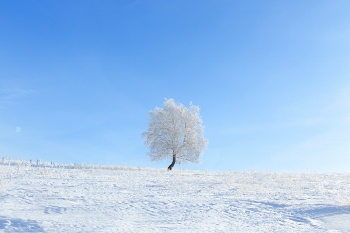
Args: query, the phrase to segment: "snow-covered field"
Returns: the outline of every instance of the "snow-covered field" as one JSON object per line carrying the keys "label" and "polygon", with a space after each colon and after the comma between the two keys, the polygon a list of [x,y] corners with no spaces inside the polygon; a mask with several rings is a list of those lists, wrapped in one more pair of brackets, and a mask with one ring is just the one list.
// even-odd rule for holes
{"label": "snow-covered field", "polygon": [[350,174],[306,174],[213,172],[181,170],[166,171],[166,169],[148,169],[117,167],[85,166],[40,164],[25,162],[2,160],[0,164],[0,232],[299,232],[350,232]]}

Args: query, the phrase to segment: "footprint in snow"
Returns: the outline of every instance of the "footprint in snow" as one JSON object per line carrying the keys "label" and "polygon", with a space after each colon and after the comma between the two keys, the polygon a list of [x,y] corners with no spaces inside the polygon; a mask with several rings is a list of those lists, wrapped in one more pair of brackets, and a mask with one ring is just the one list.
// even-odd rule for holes
{"label": "footprint in snow", "polygon": [[45,207],[44,213],[47,214],[62,214],[66,212],[67,208],[63,207],[55,206],[48,206],[50,207]]}

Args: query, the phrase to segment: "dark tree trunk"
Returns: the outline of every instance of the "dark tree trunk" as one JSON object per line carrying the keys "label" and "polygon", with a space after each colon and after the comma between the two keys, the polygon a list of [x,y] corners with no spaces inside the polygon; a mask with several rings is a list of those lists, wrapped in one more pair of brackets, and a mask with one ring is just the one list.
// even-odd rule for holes
{"label": "dark tree trunk", "polygon": [[173,154],[173,160],[171,164],[169,165],[168,170],[172,170],[173,166],[175,165],[176,159],[176,154]]}

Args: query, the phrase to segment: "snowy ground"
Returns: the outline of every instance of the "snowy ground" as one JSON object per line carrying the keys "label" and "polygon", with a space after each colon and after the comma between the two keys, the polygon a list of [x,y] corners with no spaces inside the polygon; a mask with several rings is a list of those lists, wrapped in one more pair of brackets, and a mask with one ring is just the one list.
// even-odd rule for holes
{"label": "snowy ground", "polygon": [[12,162],[9,167],[8,161],[0,161],[0,232],[299,232],[350,232],[350,174],[283,174],[263,173],[207,172],[180,170],[169,171],[157,169],[146,169],[115,167],[73,166],[30,165],[26,162]]}

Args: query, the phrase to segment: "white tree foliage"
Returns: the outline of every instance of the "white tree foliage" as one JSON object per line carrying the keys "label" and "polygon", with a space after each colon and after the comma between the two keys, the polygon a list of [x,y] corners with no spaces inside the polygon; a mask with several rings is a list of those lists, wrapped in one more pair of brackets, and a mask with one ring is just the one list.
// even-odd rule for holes
{"label": "white tree foliage", "polygon": [[208,141],[204,137],[204,128],[202,125],[202,120],[199,114],[200,110],[198,106],[195,106],[190,103],[190,107],[188,108],[181,104],[176,104],[172,98],[164,101],[164,108],[157,107],[153,110],[149,112],[149,118],[148,130],[142,134],[145,139],[145,143],[149,148],[150,150],[148,154],[151,161],[161,160],[165,158],[172,159],[176,158],[176,163],[180,163],[193,162],[198,163],[200,162],[200,158],[207,146]]}

